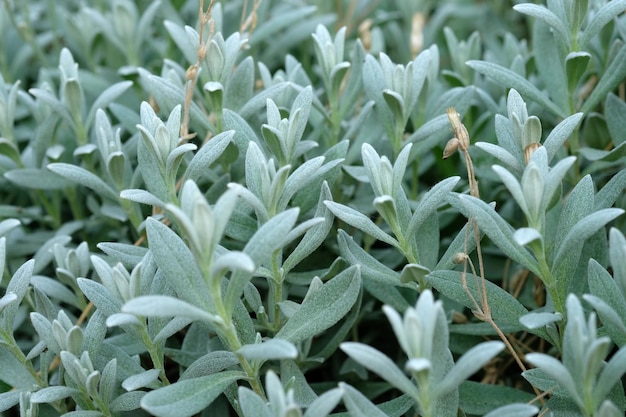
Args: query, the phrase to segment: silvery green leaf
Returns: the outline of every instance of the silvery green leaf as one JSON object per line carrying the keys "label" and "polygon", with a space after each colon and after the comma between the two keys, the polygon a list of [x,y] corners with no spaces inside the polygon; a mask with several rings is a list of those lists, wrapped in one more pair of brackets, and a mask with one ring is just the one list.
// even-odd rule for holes
{"label": "silvery green leaf", "polygon": [[325,180],[321,187],[318,204],[313,218],[324,218],[323,222],[307,230],[304,236],[298,245],[289,255],[283,264],[283,268],[286,274],[288,272],[321,245],[332,228],[334,217],[330,211],[323,203],[323,201],[332,199],[332,195],[327,182]]}
{"label": "silvery green leaf", "polygon": [[539,265],[533,256],[524,248],[515,242],[512,227],[491,207],[483,201],[471,196],[465,195],[460,195],[459,198],[464,206],[469,210],[472,216],[477,222],[481,230],[509,257],[520,264],[528,268],[535,273],[539,274]]}
{"label": "silvery green leaf", "polygon": [[280,375],[283,380],[290,381],[286,384],[286,388],[292,390],[294,400],[299,406],[303,408],[307,407],[318,398],[318,396],[308,383],[298,362],[292,359],[289,359],[280,361]]}
{"label": "silvery green leaf", "polygon": [[280,95],[288,88],[293,85],[289,82],[280,82],[269,87],[261,91],[251,99],[239,110],[238,114],[242,119],[247,119],[255,115],[265,107],[267,99],[275,99]]}
{"label": "silvery green leaf", "polygon": [[252,57],[248,56],[239,63],[228,80],[226,86],[224,104],[225,106],[234,110],[238,110],[250,100],[254,92],[254,61]]}
{"label": "silvery green leaf", "polygon": [[408,93],[406,106],[408,114],[414,109],[424,83],[428,74],[428,69],[431,63],[431,49],[426,49],[421,52],[418,55],[412,62],[412,79],[410,85],[410,90]]}
{"label": "silvery green leaf", "polygon": [[[20,221],[16,219],[6,219],[0,222],[0,236],[3,236],[7,234],[12,230],[21,225]],[[5,245],[5,239],[6,238],[2,237],[2,245],[0,248],[0,256],[4,257]],[[0,264],[4,266],[4,262],[1,262]]]}
{"label": "silvery green leaf", "polygon": [[5,293],[5,295],[0,298],[0,312],[8,305],[13,302],[17,300],[18,296],[14,293]]}
{"label": "silvery green leaf", "polygon": [[474,145],[479,148],[488,153],[496,158],[508,168],[513,170],[517,173],[522,172],[523,168],[515,157],[509,151],[502,147],[491,143],[485,142],[478,142]]}
{"label": "silvery green leaf", "polygon": [[260,396],[250,389],[243,387],[238,387],[238,399],[244,417],[274,417],[274,415],[264,400]]}
{"label": "silvery green leaf", "polygon": [[[610,64],[591,93],[582,106],[581,111],[586,114],[590,112],[595,108],[597,104],[605,98],[609,92],[613,90],[626,76],[626,44],[624,44]],[[623,11],[623,1],[620,1]]]}
{"label": "silvery green leaf", "polygon": [[429,269],[421,265],[415,264],[408,264],[404,266],[400,275],[400,283],[407,283],[411,282],[422,283],[425,276],[431,272]]}
{"label": "silvery green leaf", "polygon": [[39,385],[33,376],[24,365],[17,360],[14,355],[10,353],[5,347],[0,349],[0,363],[2,363],[2,367],[0,367],[0,379],[6,384],[17,389],[26,388],[30,390],[35,386]]}
{"label": "silvery green leaf", "polygon": [[100,242],[96,246],[105,253],[123,264],[127,268],[132,268],[142,261],[148,250],[147,248],[139,246],[124,243],[112,242]]}
{"label": "silvery green leaf", "polygon": [[174,22],[166,19],[163,24],[180,52],[182,52],[188,62],[191,63],[195,62],[197,58],[197,50],[190,41],[190,39],[199,39],[199,34],[192,28],[188,26],[184,28]]}
{"label": "silvery green leaf", "polygon": [[120,395],[110,402],[109,409],[114,412],[119,412],[130,411],[135,410],[140,408],[140,404],[141,398],[147,393],[144,391],[135,391],[131,392],[127,392]]}
{"label": "silvery green leaf", "polygon": [[371,371],[377,374],[399,390],[415,398],[420,397],[417,388],[401,370],[397,366],[391,359],[376,349],[361,343],[349,342],[345,342],[340,345],[341,350],[354,360]]}
{"label": "silvery green leaf", "polygon": [[249,344],[243,346],[236,352],[245,358],[251,360],[261,360],[284,359],[295,359],[298,354],[298,350],[292,343],[282,339],[275,338],[267,340],[261,343]]}
{"label": "silvery green leaf", "polygon": [[11,335],[15,318],[18,309],[28,289],[33,272],[35,261],[31,259],[20,266],[10,280],[5,293],[10,293],[15,294],[15,298],[12,302],[5,306],[0,315],[0,326]]}
{"label": "silvery green leaf", "polygon": [[307,124],[311,109],[313,97],[312,87],[309,85],[302,89],[295,98],[291,108],[289,119],[289,131],[287,141],[292,142],[287,145],[294,151],[296,142],[301,139]]}
{"label": "silvery green leaf", "polygon": [[491,62],[471,60],[465,63],[479,73],[489,76],[502,85],[506,87],[515,89],[521,94],[545,107],[560,117],[567,117],[567,114],[546,96],[532,83],[516,73],[500,65]]}
{"label": "silvery green leaf", "polygon": [[30,401],[34,403],[52,403],[63,399],[73,395],[79,394],[79,390],[74,388],[63,386],[50,386],[42,389],[31,394]]}
{"label": "silvery green leaf", "polygon": [[585,114],[579,112],[568,117],[559,123],[550,133],[544,142],[544,146],[547,152],[548,158],[548,162],[550,162],[556,154],[559,149],[561,149],[566,140],[568,139],[577,127]]}
{"label": "silvery green leaf", "polygon": [[127,189],[121,191],[119,196],[120,198],[147,205],[152,206],[164,208],[165,207],[165,203],[148,191],[141,189]]}
{"label": "silvery green leaf", "polygon": [[[519,317],[528,313],[527,309],[516,299],[510,294],[500,287],[487,280],[485,284],[487,296],[494,320],[498,324],[520,328]],[[474,309],[475,306],[468,296],[463,286],[461,272],[455,271],[435,271],[425,277],[435,289],[447,297],[462,304],[467,308]],[[480,290],[477,286],[476,281],[471,274],[467,274],[466,280],[468,288],[476,300],[480,300],[481,297]]]}
{"label": "silvery green leaf", "polygon": [[569,91],[574,91],[584,73],[587,69],[591,56],[590,52],[578,51],[576,52],[570,52],[566,57],[565,68]]}
{"label": "silvery green leaf", "polygon": [[460,177],[456,176],[453,176],[440,181],[421,197],[407,228],[406,227],[405,237],[410,240],[427,218],[433,215],[448,196],[449,193],[459,181]]}
{"label": "silvery green leaf", "polygon": [[573,400],[580,404],[584,404],[577,389],[578,385],[574,380],[568,369],[557,359],[548,355],[540,353],[529,353],[525,355],[528,362],[537,367],[553,378],[566,390]]}
{"label": "silvery green leaf", "polygon": [[532,228],[525,227],[523,228],[517,229],[514,233],[513,237],[518,244],[522,246],[525,246],[532,242],[536,240],[542,241],[542,237],[540,233],[536,229]]}
{"label": "silvery green leaf", "polygon": [[77,284],[86,297],[100,310],[107,316],[120,312],[121,301],[113,298],[107,289],[101,284],[86,278],[77,278]]}
{"label": "silvery green leaf", "polygon": [[586,27],[580,39],[581,48],[585,48],[588,42],[592,40],[601,30],[605,26],[616,17],[623,12],[626,7],[626,1],[622,0],[615,0],[603,4],[601,8],[594,14],[593,18]]}
{"label": "silvery green leaf", "polygon": [[352,265],[359,265],[361,269],[361,276],[366,279],[372,279],[386,286],[395,285],[399,282],[400,275],[398,273],[374,258],[359,245],[354,240],[354,239],[343,230],[339,230],[338,235],[338,243],[341,256]]}
{"label": "silvery green leaf", "polygon": [[[291,169],[291,165],[286,165],[279,168],[275,173],[273,177],[268,191],[263,194],[262,196],[266,206],[268,207],[268,211],[272,214],[280,210],[279,204],[281,201],[282,190],[283,191]],[[258,175],[256,173],[252,175]]]}
{"label": "silvery green leaf", "polygon": [[[379,409],[368,399],[360,392],[346,383],[340,383],[339,388],[343,393],[343,401],[349,411],[351,417],[387,417],[387,414]],[[393,366],[395,365],[390,361]]]}
{"label": "silvery green leaf", "polygon": [[167,157],[166,164],[166,174],[170,176],[170,178],[175,178],[179,167],[182,161],[186,154],[193,151],[197,149],[197,145],[190,143],[185,143],[179,146],[178,146],[171,151]]}
{"label": "silvery green leaf", "polygon": [[[622,311],[626,310],[626,304],[623,300],[619,300],[618,308],[615,308],[607,303],[600,297],[588,294],[585,294],[581,297],[589,304],[590,304],[597,313],[601,320],[607,333],[618,346],[622,346],[626,345],[626,325],[623,319],[624,316],[619,314],[617,311]],[[614,293],[610,295],[614,298]],[[590,262],[595,260],[591,259]]]}
{"label": "silvery green leaf", "polygon": [[604,365],[596,383],[593,388],[593,392],[592,394],[595,402],[599,403],[607,397],[616,384],[618,384],[626,371],[626,347],[623,347],[612,355],[611,359]]}
{"label": "silvery green leaf", "polygon": [[400,126],[404,127],[404,123],[405,105],[403,97],[398,93],[387,88],[382,91],[383,98],[386,104],[393,116],[396,129]]}
{"label": "silvery green leaf", "polygon": [[48,349],[55,353],[59,353],[61,350],[52,332],[52,326],[49,320],[42,315],[36,312],[32,312],[30,315],[30,320],[41,341],[45,342]]}
{"label": "silvery green leaf", "polygon": [[249,273],[251,274],[255,269],[255,265],[251,258],[245,253],[237,251],[231,251],[218,257],[211,265],[211,275],[221,277],[227,270],[234,271],[238,270]]}
{"label": "silvery green leaf", "polygon": [[610,133],[613,143],[617,146],[626,141],[626,136],[622,133],[626,131],[626,103],[617,96],[615,94],[609,93],[606,98],[605,105],[605,115],[607,127]]}
{"label": "silvery green leaf", "polygon": [[24,391],[20,389],[16,390],[13,390],[2,393],[0,393],[0,413],[7,410],[19,403],[20,396]]}
{"label": "silvery green leaf", "polygon": [[85,120],[85,129],[88,129],[95,118],[96,111],[99,109],[104,109],[112,102],[120,96],[133,85],[133,81],[121,81],[110,86],[100,94],[96,100],[92,104],[88,115]]}
{"label": "silvery green leaf", "polygon": [[228,351],[214,351],[206,354],[195,360],[185,371],[181,376],[180,380],[191,379],[217,373],[231,367],[239,364],[239,361],[235,353]]}
{"label": "silvery green leaf", "polygon": [[393,131],[392,119],[386,103],[382,93],[386,86],[384,82],[385,78],[380,64],[373,56],[368,54],[366,56],[362,71],[363,85],[368,99],[373,100],[376,104],[375,110],[381,119],[382,124],[388,132]]}
{"label": "silvery green leaf", "polygon": [[79,185],[86,186],[102,196],[117,201],[118,199],[117,192],[97,176],[83,168],[72,164],[62,163],[51,163],[46,167],[51,171]]}
{"label": "silvery green leaf", "polygon": [[216,320],[216,316],[184,301],[173,297],[161,295],[148,295],[131,299],[122,306],[122,311],[126,313],[149,317],[187,317],[191,319],[212,323]]}
{"label": "silvery green leaf", "polygon": [[54,256],[54,249],[56,245],[63,246],[67,244],[71,241],[71,237],[67,235],[63,234],[57,234],[57,235],[49,239],[42,245],[38,248],[33,258],[34,258],[35,262],[33,270],[33,274],[39,273],[53,260]]}
{"label": "silvery green leaf", "polygon": [[610,261],[613,268],[613,274],[615,278],[615,282],[619,288],[621,293],[626,301],[626,265],[622,262],[626,257],[626,239],[623,233],[615,228],[611,228],[609,235],[609,251]]}
{"label": "silvery green leaf", "polygon": [[593,162],[599,161],[608,163],[615,162],[622,158],[626,155],[626,144],[621,143],[609,151],[601,150],[588,147],[582,148],[579,153],[581,155],[586,159]]}
{"label": "silvery green leaf", "polygon": [[552,323],[558,322],[562,320],[562,316],[560,313],[540,312],[530,312],[520,317],[519,322],[527,328],[532,330],[544,327]]}
{"label": "silvery green leaf", "polygon": [[398,248],[399,244],[396,239],[387,234],[365,215],[347,206],[331,201],[325,201],[324,203],[335,216],[348,224],[364,232],[381,241]]}
{"label": "silvery green leaf", "polygon": [[594,416],[601,417],[621,417],[622,412],[612,401],[608,400],[603,401],[600,407]]}
{"label": "silvery green leaf", "polygon": [[504,417],[502,416],[511,417],[533,417],[540,411],[536,406],[527,404],[511,404],[505,406],[499,407],[485,415],[485,417]]}
{"label": "silvery green leaf", "polygon": [[99,411],[89,410],[79,410],[75,411],[71,411],[64,414],[63,413],[63,417],[102,417],[106,416],[101,412]]}
{"label": "silvery green leaf", "polygon": [[334,388],[325,392],[321,395],[308,406],[306,412],[304,413],[304,417],[325,417],[329,415],[339,402],[343,396],[343,392],[341,388]]}
{"label": "silvery green leaf", "polygon": [[285,246],[298,238],[307,231],[313,227],[320,224],[324,222],[324,218],[316,218],[314,217],[299,224],[290,231],[288,233],[284,238],[283,242],[283,246]]}
{"label": "silvery green leaf", "polygon": [[268,167],[268,163],[260,147],[254,142],[249,142],[247,148],[245,159],[246,187],[258,197],[264,200],[266,195],[269,193],[269,189],[271,182]]}
{"label": "silvery green leaf", "polygon": [[123,388],[127,391],[132,391],[149,386],[150,384],[158,379],[160,371],[157,369],[151,369],[146,371],[132,376],[125,379],[121,384]]}
{"label": "silvery green leaf", "polygon": [[156,263],[163,272],[171,286],[182,299],[207,311],[211,311],[212,305],[209,296],[209,289],[198,268],[196,261],[191,252],[179,236],[161,222],[149,217],[146,221],[146,227],[150,249],[153,253]]}
{"label": "silvery green leaf", "polygon": [[190,417],[201,411],[214,401],[228,386],[239,379],[245,378],[245,375],[240,372],[228,371],[224,372],[177,382],[171,385],[147,393],[141,400],[141,407],[158,417],[169,417],[175,415],[181,417]]}
{"label": "silvery green leaf", "polygon": [[[234,189],[241,198],[243,200],[253,209],[258,221],[264,223],[268,221],[270,217],[268,211],[260,197],[253,193],[251,190],[236,183],[232,183],[227,186],[231,189]],[[232,213],[233,220],[235,223],[238,219],[242,226],[249,226],[248,230],[257,225],[252,225],[247,214],[244,214],[237,210]],[[251,229],[249,234],[251,235],[257,230]]]}
{"label": "silvery green leaf", "polygon": [[72,183],[63,177],[45,169],[29,168],[20,168],[10,170],[4,173],[4,177],[14,184],[27,189],[52,190],[62,189],[67,187]]}
{"label": "silvery green leaf", "polygon": [[153,339],[153,343],[159,343],[166,340],[193,322],[193,320],[189,318],[185,317],[175,317],[166,324],[157,334]]}
{"label": "silvery green leaf", "polygon": [[103,401],[110,403],[113,398],[114,393],[117,388],[117,382],[116,378],[117,374],[117,361],[115,357],[106,364],[102,371],[101,375],[101,379],[99,383],[99,393]]}
{"label": "silvery green leaf", "polygon": [[224,109],[222,116],[224,129],[232,130],[235,132],[232,139],[233,143],[237,146],[238,150],[245,153],[248,148],[250,142],[254,142],[258,145],[260,145],[259,139],[248,123],[237,113],[229,109]]}
{"label": "silvery green leaf", "polygon": [[[172,109],[181,103],[185,102],[185,93],[184,89],[176,85],[171,81],[167,79],[151,74],[146,70],[142,68],[138,68],[139,75],[143,81],[145,81],[147,90],[151,93],[162,108],[167,109]],[[200,124],[205,129],[215,132],[215,128],[197,104],[193,100],[190,105],[190,114],[193,121]]]}
{"label": "silvery green leaf", "polygon": [[598,191],[594,199],[594,209],[608,208],[613,206],[613,205],[618,198],[623,195],[623,192],[626,187],[626,170],[622,170],[616,174],[605,184],[603,188]]}
{"label": "silvery green leaf", "polygon": [[221,132],[221,133],[209,139],[196,153],[186,168],[184,176],[183,183],[189,179],[196,181],[198,181],[209,168],[222,154],[226,148],[231,142],[235,133],[233,130]]}
{"label": "silvery green leaf", "polygon": [[[245,246],[243,252],[250,257],[256,267],[262,266],[268,262],[273,252],[281,248],[287,243],[285,239],[295,224],[299,213],[299,209],[295,208],[280,213],[273,217],[259,228]],[[237,275],[230,280],[225,301],[227,308],[231,308],[240,297],[247,283],[251,277],[251,273]]]}
{"label": "silvery green leaf", "polygon": [[287,234],[294,226],[299,214],[299,209],[295,208],[284,211],[275,216],[260,227],[250,241],[246,245],[243,251],[254,261],[255,265],[260,266],[267,262],[274,251],[282,247],[284,243],[284,239]]}
{"label": "silvery green leaf", "polygon": [[361,289],[361,278],[358,266],[353,266],[345,270],[323,285],[320,289],[305,300],[300,307],[275,336],[277,338],[284,339],[294,343],[300,342],[316,335],[331,327],[347,314],[357,299]]}
{"label": "silvery green leaf", "polygon": [[290,174],[285,183],[283,191],[278,204],[278,207],[285,207],[294,195],[299,191],[317,179],[316,173],[317,173],[324,162],[325,158],[322,156],[313,158],[306,161]]}
{"label": "silvery green leaf", "polygon": [[44,89],[40,88],[32,88],[27,91],[38,100],[47,104],[51,110],[61,116],[69,125],[73,125],[72,115],[68,107],[58,99],[55,95],[48,91]]}
{"label": "silvery green leaf", "polygon": [[106,326],[111,327],[131,325],[140,325],[143,323],[135,315],[127,313],[115,313],[108,316],[106,320]]}
{"label": "silvery green leaf", "polygon": [[553,261],[552,270],[556,270],[564,262],[575,262],[578,258],[582,249],[582,245],[586,240],[612,220],[624,213],[625,210],[614,208],[598,210],[587,216],[578,222],[572,227],[564,238],[557,250]]}
{"label": "silvery green leaf", "polygon": [[286,10],[279,14],[273,16],[269,19],[254,32],[250,40],[251,46],[256,45],[269,40],[276,36],[278,32],[293,25],[300,23],[315,13],[317,9],[315,6],[303,6],[290,10]]}
{"label": "silvery green leaf", "polygon": [[522,13],[536,18],[542,21],[552,28],[557,33],[558,33],[564,43],[569,45],[570,41],[569,33],[561,19],[549,9],[542,5],[537,5],[529,3],[524,3],[513,6],[513,9],[520,13]]}

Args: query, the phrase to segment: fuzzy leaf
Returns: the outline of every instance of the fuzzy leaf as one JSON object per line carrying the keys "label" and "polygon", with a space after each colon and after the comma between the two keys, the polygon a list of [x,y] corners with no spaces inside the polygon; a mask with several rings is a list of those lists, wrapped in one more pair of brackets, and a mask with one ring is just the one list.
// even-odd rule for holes
{"label": "fuzzy leaf", "polygon": [[146,227],[150,249],[154,254],[155,261],[164,274],[171,286],[183,300],[209,311],[212,304],[208,298],[209,291],[191,252],[178,235],[162,223],[151,217],[146,220]]}
{"label": "fuzzy leaf", "polygon": [[478,224],[480,229],[509,257],[537,274],[539,273],[539,266],[537,262],[528,251],[516,242],[513,235],[514,233],[510,225],[491,207],[483,201],[471,196],[464,195],[460,195],[459,198],[471,214]]}
{"label": "fuzzy leaf", "polygon": [[478,72],[492,78],[503,86],[517,90],[520,94],[535,101],[541,105],[547,108],[560,117],[567,117],[567,114],[548,98],[532,83],[513,71],[500,65],[491,62],[471,60],[465,63]]}
{"label": "fuzzy leaf", "polygon": [[335,216],[348,224],[364,232],[381,241],[398,248],[399,244],[396,239],[387,234],[365,215],[347,206],[331,201],[325,201],[324,203]]}
{"label": "fuzzy leaf", "polygon": [[214,163],[222,154],[226,148],[231,142],[235,133],[234,131],[230,130],[221,133],[213,137],[198,150],[188,165],[184,175],[183,183],[189,179],[196,181],[198,181],[205,172],[209,170],[210,165]]}
{"label": "fuzzy leaf", "polygon": [[216,317],[184,301],[170,296],[154,295],[148,295],[131,299],[122,306],[122,311],[125,313],[148,317],[185,317],[210,323],[215,321]]}
{"label": "fuzzy leaf", "polygon": [[116,201],[118,200],[118,196],[117,192],[97,176],[83,168],[75,165],[64,163],[54,163],[48,164],[47,168],[51,171],[79,185],[86,186],[102,196]]}
{"label": "fuzzy leaf", "polygon": [[404,393],[408,394],[415,398],[420,396],[416,387],[402,371],[397,366],[391,359],[379,351],[365,344],[352,342],[344,342],[339,346],[343,351],[354,360],[360,364],[381,377]]}
{"label": "fuzzy leaf", "polygon": [[355,302],[361,289],[361,280],[359,266],[352,266],[329,281],[304,301],[298,310],[285,324],[275,337],[295,343],[300,342],[318,334],[331,327],[347,314]]}
{"label": "fuzzy leaf", "polygon": [[63,386],[51,386],[42,389],[33,393],[30,398],[31,402],[36,403],[50,403],[64,399],[68,397],[80,393],[77,389],[69,387]]}
{"label": "fuzzy leaf", "polygon": [[245,358],[251,360],[291,359],[295,359],[298,354],[297,348],[291,343],[285,340],[276,338],[265,341],[261,343],[244,345],[236,352]]}
{"label": "fuzzy leaf", "polygon": [[229,371],[219,373],[197,378],[180,381],[168,386],[147,393],[141,400],[141,407],[158,417],[169,417],[173,416],[184,417],[190,417],[201,411],[214,401],[228,386],[236,381],[245,377],[245,375],[239,372]]}
{"label": "fuzzy leaf", "polygon": [[439,395],[445,395],[458,387],[463,382],[489,362],[495,356],[504,349],[505,345],[499,341],[482,342],[468,350],[455,364],[445,376],[443,380],[438,384],[436,389]]}
{"label": "fuzzy leaf", "polygon": [[[497,324],[501,325],[510,326],[514,328],[521,329],[519,318],[528,313],[525,307],[516,299],[510,294],[500,287],[488,281],[485,282],[488,301],[491,308],[493,318]],[[460,303],[469,309],[474,309],[475,305],[471,301],[463,287],[461,273],[456,271],[435,271],[426,276],[427,281],[438,291],[447,297]],[[476,300],[480,302],[480,292],[476,285],[476,281],[471,274],[467,274],[467,286]]]}
{"label": "fuzzy leaf", "polygon": [[350,416],[355,417],[388,417],[385,413],[379,409],[359,391],[349,385],[341,382],[338,387],[343,391],[343,401],[349,411]]}

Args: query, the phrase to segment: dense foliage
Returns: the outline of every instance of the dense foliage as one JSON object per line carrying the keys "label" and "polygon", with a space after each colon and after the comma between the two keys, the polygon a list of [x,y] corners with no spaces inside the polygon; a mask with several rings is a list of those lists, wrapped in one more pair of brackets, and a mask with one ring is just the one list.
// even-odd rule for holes
{"label": "dense foliage", "polygon": [[458,0],[231,1],[209,5],[197,0],[3,1],[0,16],[0,288],[0,415],[30,417],[159,416],[322,417],[329,416],[515,417],[548,416],[620,417],[626,409],[623,375],[626,371],[626,166],[626,0],[550,0],[545,4]]}

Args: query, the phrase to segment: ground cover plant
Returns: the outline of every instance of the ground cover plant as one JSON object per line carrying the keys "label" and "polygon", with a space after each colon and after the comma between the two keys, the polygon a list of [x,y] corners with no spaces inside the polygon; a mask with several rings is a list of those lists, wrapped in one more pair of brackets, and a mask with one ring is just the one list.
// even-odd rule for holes
{"label": "ground cover plant", "polygon": [[552,0],[544,2],[371,0],[317,1],[234,0],[223,3],[193,0],[2,1],[0,17],[0,385],[0,415],[31,417],[159,416],[320,417],[331,416],[513,417],[550,416],[619,417],[626,411],[623,375],[626,371],[626,168],[626,0]]}

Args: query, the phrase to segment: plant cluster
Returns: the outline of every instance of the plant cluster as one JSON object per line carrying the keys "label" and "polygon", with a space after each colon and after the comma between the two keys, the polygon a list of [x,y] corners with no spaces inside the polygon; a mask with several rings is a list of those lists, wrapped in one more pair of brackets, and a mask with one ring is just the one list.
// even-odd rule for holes
{"label": "plant cluster", "polygon": [[196,0],[3,1],[0,16],[0,255],[0,415],[28,417],[218,416],[261,417],[389,416],[616,417],[625,415],[626,333],[626,166],[626,0],[547,0],[547,4],[463,1],[234,1],[206,4]]}

